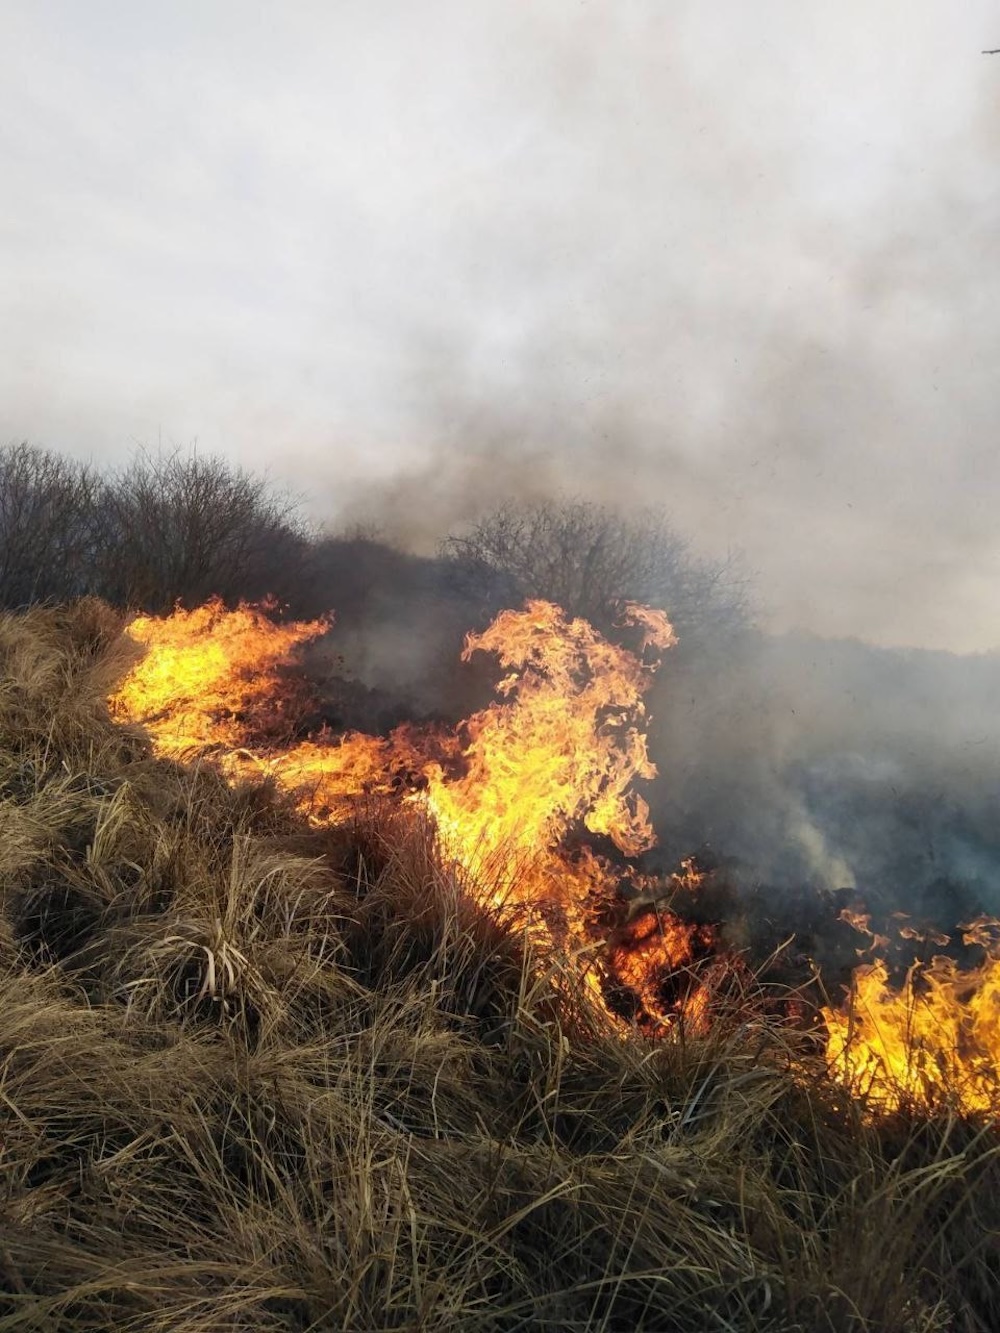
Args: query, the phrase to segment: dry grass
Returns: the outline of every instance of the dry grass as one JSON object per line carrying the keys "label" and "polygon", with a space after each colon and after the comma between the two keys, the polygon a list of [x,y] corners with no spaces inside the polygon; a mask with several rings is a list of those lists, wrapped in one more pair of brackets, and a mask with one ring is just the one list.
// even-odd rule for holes
{"label": "dry grass", "polygon": [[762,1017],[748,1020],[746,996],[702,1038],[655,1043],[609,1033],[568,966],[533,956],[513,922],[484,908],[436,855],[431,831],[397,812],[372,812],[348,830],[308,831],[268,786],[229,789],[214,772],[152,760],[142,739],[109,722],[102,701],[128,660],[115,617],[97,603],[0,619],[0,1330],[13,1330],[484,1330],[765,1330],[986,1333],[1000,1327],[1000,1168],[992,1130],[917,1112],[875,1123],[811,1066],[807,1040]]}

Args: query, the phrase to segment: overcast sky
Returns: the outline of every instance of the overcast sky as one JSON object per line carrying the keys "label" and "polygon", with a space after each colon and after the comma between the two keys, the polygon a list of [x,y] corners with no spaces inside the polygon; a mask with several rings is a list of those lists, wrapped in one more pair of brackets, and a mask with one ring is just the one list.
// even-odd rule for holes
{"label": "overcast sky", "polygon": [[0,0],[0,442],[24,439],[105,462],[160,443],[222,453],[303,493],[317,518],[374,516],[425,548],[445,529],[505,496],[571,491],[618,504],[661,504],[707,556],[742,549],[771,625],[967,651],[1000,647],[1000,55],[1000,6],[892,0],[603,0],[325,0],[253,4],[223,0]]}

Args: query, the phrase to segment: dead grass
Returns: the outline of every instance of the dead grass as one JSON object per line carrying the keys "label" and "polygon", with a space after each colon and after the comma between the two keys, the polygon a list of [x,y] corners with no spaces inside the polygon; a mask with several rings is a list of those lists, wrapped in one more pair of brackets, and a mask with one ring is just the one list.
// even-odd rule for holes
{"label": "dead grass", "polygon": [[232,790],[211,770],[153,761],[141,739],[109,721],[102,701],[128,661],[115,616],[97,603],[0,620],[0,1333],[10,1330],[468,1330],[472,1331],[869,1330],[873,1333],[985,1333],[1000,1327],[1000,1167],[994,1130],[918,1111],[875,1122],[817,1070],[808,1040],[758,1013],[743,993],[705,1037],[656,1042],[610,1032],[568,965],[533,955],[512,919],[485,909],[436,855],[432,831],[395,811],[372,811],[349,830],[308,831],[267,785]]}

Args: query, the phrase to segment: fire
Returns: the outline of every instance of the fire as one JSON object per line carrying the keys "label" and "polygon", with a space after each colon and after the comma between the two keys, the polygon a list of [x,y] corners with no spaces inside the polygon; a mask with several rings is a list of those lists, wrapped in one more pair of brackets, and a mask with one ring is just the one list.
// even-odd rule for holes
{"label": "fire", "polygon": [[[516,905],[537,937],[586,962],[586,982],[610,1015],[659,1032],[681,1018],[687,1032],[705,1031],[711,1016],[711,983],[699,966],[722,952],[716,927],[692,924],[669,910],[673,892],[697,890],[701,878],[691,861],[669,879],[642,879],[627,862],[656,843],[647,805],[633,785],[656,775],[646,747],[644,695],[658,656],[676,641],[665,614],[633,604],[623,608],[622,628],[640,642],[636,652],[612,643],[587,623],[542,600],[503,613],[483,633],[468,635],[462,658],[493,653],[504,672],[495,701],[456,728],[401,726],[386,736],[324,733],[293,743],[288,722],[296,685],[288,672],[298,649],[329,630],[330,619],[276,625],[261,607],[226,608],[214,600],[196,610],[134,620],[129,632],[148,650],[110,702],[116,715],[145,725],[159,754],[180,758],[208,751],[230,776],[264,768],[320,824],[343,822],[372,793],[422,807],[435,822],[443,854],[464,866],[492,898]],[[949,1098],[970,1113],[994,1113],[1000,1099],[1000,926],[984,918],[965,927],[964,944],[984,951],[983,962],[965,971],[948,955],[911,966],[897,987],[881,954],[889,945],[864,912],[845,910],[844,919],[866,936],[869,961],[857,968],[847,1004],[822,1008],[830,1072],[877,1111]],[[949,939],[903,926],[902,936],[941,946]],[[615,862],[588,846],[587,834],[618,850]]]}
{"label": "fire", "polygon": [[[983,917],[964,928],[963,943],[983,949],[986,956],[978,966],[963,970],[951,956],[937,955],[927,964],[914,963],[907,969],[901,989],[890,986],[888,964],[881,958],[855,969],[850,1000],[844,1008],[823,1007],[822,1014],[828,1031],[826,1053],[832,1072],[875,1110],[893,1110],[912,1102],[921,1105],[952,1104],[971,1114],[997,1114],[1000,1095],[1000,923]],[[932,932],[932,943],[947,944],[948,937]],[[900,935],[911,940],[916,932],[904,927]]]}
{"label": "fire", "polygon": [[[263,768],[296,797],[305,814],[320,824],[346,820],[362,798],[378,794],[422,805],[435,822],[444,854],[463,866],[497,898],[525,909],[534,930],[582,956],[595,954],[594,909],[614,898],[629,872],[585,847],[569,853],[566,838],[574,828],[605,838],[627,858],[655,845],[647,803],[632,789],[635,781],[656,775],[646,747],[643,695],[655,665],[644,662],[648,650],[657,655],[676,642],[668,618],[660,611],[628,603],[622,610],[622,627],[640,643],[636,653],[611,643],[583,619],[568,617],[558,606],[538,600],[502,613],[484,633],[468,635],[462,658],[481,652],[494,654],[504,671],[496,702],[469,718],[454,732],[403,725],[384,738],[353,732],[337,738],[323,733],[301,742],[274,744],[289,683],[279,675],[299,647],[327,631],[329,620],[277,626],[259,607],[226,610],[218,601],[164,618],[140,617],[129,630],[148,650],[110,702],[117,715],[144,724],[158,752],[175,758],[209,750],[229,775]],[[644,969],[632,969],[643,1012],[655,1010],[657,980],[688,957],[676,945],[688,927],[658,912],[658,927],[643,937]],[[592,969],[586,979],[595,993],[601,990],[601,977]]]}
{"label": "fire", "polygon": [[[655,843],[647,803],[630,791],[633,780],[656,775],[646,749],[642,695],[650,673],[637,656],[608,642],[583,619],[569,619],[553,604],[533,600],[521,611],[505,611],[484,634],[468,636],[463,659],[478,651],[494,652],[507,672],[497,689],[503,700],[468,719],[453,737],[404,725],[384,738],[351,733],[338,740],[322,737],[270,754],[260,744],[262,719],[280,715],[282,685],[276,669],[291,662],[293,649],[327,631],[330,621],[275,625],[257,608],[242,606],[230,612],[216,600],[192,612],[180,610],[165,618],[140,617],[129,631],[148,651],[111,701],[114,712],[146,726],[159,753],[176,758],[207,747],[255,749],[287,789],[300,791],[307,811],[328,820],[361,793],[396,790],[404,773],[417,779],[448,853],[472,868],[503,855],[523,863],[554,852],[573,821],[610,838],[621,851],[632,856]],[[625,621],[642,626],[644,646],[671,647],[675,637],[664,613],[629,606]]]}
{"label": "fire", "polygon": [[619,982],[627,987],[639,1009],[637,1016],[647,1026],[654,1030],[663,1023],[663,996],[673,991],[677,997],[673,1011],[679,1016],[689,1034],[700,1034],[708,1029],[709,992],[696,974],[695,967],[700,958],[715,954],[718,943],[715,927],[687,922],[667,910],[645,911],[630,920],[609,949],[613,973]]}
{"label": "fire", "polygon": [[144,657],[109,702],[113,715],[143,724],[160,755],[181,759],[212,746],[227,749],[250,742],[254,734],[272,729],[283,710],[282,684],[277,668],[291,664],[294,648],[326,632],[331,622],[326,620],[279,625],[267,618],[268,605],[227,610],[218,598],[192,611],[177,609],[169,617],[138,617],[131,622],[128,634],[147,649]]}
{"label": "fire", "polygon": [[860,948],[855,951],[859,956],[876,949],[886,949],[889,945],[889,938],[872,930],[871,925],[871,914],[844,907],[839,915],[839,919],[844,921],[860,933],[866,935],[872,942],[865,948]]}
{"label": "fire", "polygon": [[[465,774],[453,781],[437,765],[429,768],[429,804],[446,846],[468,864],[493,860],[498,852],[522,861],[556,849],[573,820],[580,820],[591,833],[607,835],[622,852],[634,856],[655,842],[647,804],[630,791],[634,779],[655,777],[641,724],[645,712],[641,699],[650,673],[635,655],[608,642],[583,619],[568,619],[557,605],[531,600],[522,612],[504,611],[482,635],[469,635],[463,654],[466,661],[477,651],[494,652],[507,673],[497,688],[503,700],[466,721]],[[665,615],[642,608],[645,642],[665,650],[675,640]],[[625,613],[635,623],[635,607]]]}

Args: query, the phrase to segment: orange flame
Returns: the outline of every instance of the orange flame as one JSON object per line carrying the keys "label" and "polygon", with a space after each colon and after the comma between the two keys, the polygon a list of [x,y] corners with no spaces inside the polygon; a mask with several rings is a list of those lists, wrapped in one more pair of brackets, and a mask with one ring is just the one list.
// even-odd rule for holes
{"label": "orange flame", "polygon": [[273,607],[242,606],[228,611],[219,598],[215,598],[191,612],[179,608],[167,617],[138,616],[129,626],[129,635],[147,649],[144,657],[109,701],[112,715],[144,725],[159,754],[179,759],[209,747],[235,747],[251,740],[254,735],[269,730],[284,707],[278,667],[292,663],[294,648],[326,632],[330,619],[278,625],[264,613]]}
{"label": "orange flame", "polygon": [[[466,721],[465,775],[452,781],[436,766],[429,768],[429,804],[446,846],[468,864],[491,859],[499,852],[522,860],[556,848],[572,821],[580,820],[590,832],[608,836],[624,853],[633,855],[655,844],[647,803],[630,792],[633,780],[656,776],[640,725],[645,713],[641,698],[650,673],[633,654],[608,642],[583,619],[570,619],[554,604],[531,600],[522,611],[504,611],[484,633],[467,637],[463,661],[478,651],[494,652],[508,673],[497,687],[504,699]],[[676,641],[665,614],[641,608],[648,642],[663,650]]]}
{"label": "orange flame", "polygon": [[[832,1072],[853,1091],[864,1096],[872,1110],[889,1111],[907,1104],[932,1105],[948,1104],[970,1114],[996,1114],[1000,1107],[1000,952],[997,922],[983,918],[965,927],[964,943],[983,947],[988,952],[981,965],[963,970],[953,958],[937,954],[929,964],[913,963],[907,971],[901,988],[890,987],[888,967],[882,958],[855,969],[851,996],[844,1008],[825,1007],[822,1011],[828,1032],[826,1052]],[[949,940],[934,931],[932,941],[945,944]],[[908,928],[900,933],[911,939],[915,933]]]}
{"label": "orange flame", "polygon": [[[456,732],[405,726],[382,738],[352,732],[337,739],[325,734],[294,745],[267,745],[287,684],[278,675],[300,646],[328,629],[329,620],[278,626],[254,606],[227,611],[216,600],[198,610],[135,620],[130,631],[148,650],[110,703],[117,714],[145,724],[159,753],[178,758],[209,747],[231,776],[257,765],[272,773],[316,823],[342,822],[368,793],[390,794],[423,805],[435,821],[444,853],[493,886],[494,895],[529,908],[545,906],[534,927],[594,953],[589,904],[614,896],[622,873],[590,851],[571,856],[564,851],[565,836],[574,825],[607,838],[628,857],[655,843],[647,803],[633,791],[633,782],[656,775],[646,749],[643,695],[653,669],[634,653],[609,642],[584,620],[570,618],[551,602],[531,601],[520,611],[505,611],[484,633],[468,636],[462,658],[493,652],[504,670],[497,702],[468,719]],[[676,641],[668,618],[660,611],[627,603],[622,623],[639,631],[642,652],[667,649]],[[670,943],[660,940],[661,965],[671,959]]]}
{"label": "orange flame", "polygon": [[[647,910],[629,921],[609,949],[613,972],[617,980],[628,987],[639,1007],[637,1016],[643,1025],[655,1031],[679,1017],[689,1035],[703,1033],[708,1027],[708,993],[693,969],[699,958],[714,953],[718,944],[716,928],[683,920],[667,909]],[[664,1012],[664,994],[676,992],[671,1011]]]}
{"label": "orange flame", "polygon": [[888,937],[871,930],[871,914],[846,907],[839,913],[839,919],[845,922],[860,933],[868,936],[871,942],[866,948],[860,948],[855,951],[860,956],[874,949],[884,949],[888,947],[889,943]]}

